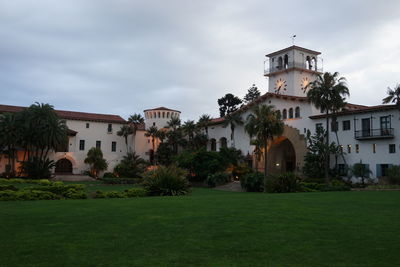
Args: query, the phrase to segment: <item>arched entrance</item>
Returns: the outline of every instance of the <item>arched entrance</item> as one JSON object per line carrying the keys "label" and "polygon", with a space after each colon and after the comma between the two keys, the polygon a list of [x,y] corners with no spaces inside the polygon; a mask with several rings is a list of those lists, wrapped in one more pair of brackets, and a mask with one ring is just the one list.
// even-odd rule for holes
{"label": "arched entrance", "polygon": [[71,161],[65,158],[61,159],[56,162],[55,171],[56,174],[72,174],[72,169],[73,169]]}
{"label": "arched entrance", "polygon": [[268,152],[267,156],[268,160],[267,172],[270,174],[276,174],[288,172],[296,172],[296,154],[293,145],[290,140],[285,137],[279,137],[273,141],[270,146]]}

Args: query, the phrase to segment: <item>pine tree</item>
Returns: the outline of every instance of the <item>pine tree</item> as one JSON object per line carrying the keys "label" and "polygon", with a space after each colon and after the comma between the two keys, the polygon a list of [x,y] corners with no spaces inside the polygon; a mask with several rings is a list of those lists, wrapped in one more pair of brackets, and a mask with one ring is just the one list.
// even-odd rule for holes
{"label": "pine tree", "polygon": [[259,97],[260,97],[261,93],[260,92],[256,86],[257,85],[253,84],[252,87],[249,88],[247,94],[244,96],[243,101],[247,104],[253,101]]}

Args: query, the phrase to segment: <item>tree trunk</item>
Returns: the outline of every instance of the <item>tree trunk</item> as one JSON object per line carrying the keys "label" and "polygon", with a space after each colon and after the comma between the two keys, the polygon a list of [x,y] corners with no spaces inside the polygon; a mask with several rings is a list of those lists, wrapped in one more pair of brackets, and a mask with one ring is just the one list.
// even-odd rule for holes
{"label": "tree trunk", "polygon": [[267,140],[264,144],[264,192],[266,192],[267,188],[266,189],[267,182],[266,184],[267,180]]}
{"label": "tree trunk", "polygon": [[[328,183],[329,183],[329,172],[330,158],[330,154],[329,149],[326,153],[325,168],[325,182]],[[329,111],[326,111],[326,146],[328,149],[329,145],[329,119],[328,114],[329,116]]]}

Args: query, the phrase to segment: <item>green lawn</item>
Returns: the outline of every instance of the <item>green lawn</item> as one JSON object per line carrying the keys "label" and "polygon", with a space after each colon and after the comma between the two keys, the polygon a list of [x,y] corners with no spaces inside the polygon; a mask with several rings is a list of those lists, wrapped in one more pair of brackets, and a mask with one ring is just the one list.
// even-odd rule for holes
{"label": "green lawn", "polygon": [[192,195],[183,197],[155,197],[131,199],[103,199],[13,202],[0,202],[0,266],[185,266],[189,265],[216,266],[253,266],[257,265],[286,266],[400,266],[400,191],[377,191],[275,194],[222,192],[208,189],[195,189]]}

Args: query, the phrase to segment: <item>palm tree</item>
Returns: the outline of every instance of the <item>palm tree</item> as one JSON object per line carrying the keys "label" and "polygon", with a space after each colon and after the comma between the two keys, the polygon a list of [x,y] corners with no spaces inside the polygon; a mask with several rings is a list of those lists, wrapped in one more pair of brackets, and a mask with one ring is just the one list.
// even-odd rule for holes
{"label": "palm tree", "polygon": [[108,165],[107,161],[103,158],[103,154],[100,148],[98,148],[92,147],[88,152],[84,162],[85,163],[90,165],[90,171],[92,175],[96,178],[98,178],[98,176],[99,172],[107,169]]}
{"label": "palm tree", "polygon": [[19,141],[19,135],[16,118],[15,114],[9,113],[5,113],[0,116],[0,144],[5,147],[6,154],[8,155],[8,164],[10,167],[10,174],[15,174],[15,163],[16,147]]}
{"label": "palm tree", "polygon": [[167,128],[173,128],[171,129],[176,130],[179,126],[180,128],[181,122],[181,121],[178,117],[174,116],[167,122]]}
{"label": "palm tree", "polygon": [[235,127],[237,125],[243,125],[243,121],[239,113],[230,113],[224,117],[224,127],[227,127],[225,126],[230,125],[231,133],[231,138],[230,136],[231,142],[231,146],[234,147],[235,147],[234,139]]}
{"label": "palm tree", "polygon": [[245,127],[246,132],[249,134],[250,138],[255,137],[260,147],[263,147],[264,157],[264,176],[265,182],[267,177],[267,155],[268,141],[273,139],[274,137],[283,134],[284,124],[280,118],[276,113],[272,105],[261,105],[254,108],[252,114],[248,115]]}
{"label": "palm tree", "polygon": [[157,137],[158,133],[159,132],[157,127],[155,126],[151,126],[150,128],[146,130],[145,136],[147,137],[151,137],[152,145],[152,152],[154,156],[155,150],[155,141]]}
{"label": "palm tree", "polygon": [[392,89],[389,87],[388,86],[387,93],[388,96],[383,99],[382,102],[383,104],[394,103],[398,108],[400,111],[400,84],[397,84],[394,89]]}
{"label": "palm tree", "polygon": [[208,136],[208,125],[210,124],[211,120],[211,119],[210,115],[206,114],[202,114],[204,115],[201,115],[197,123],[197,126],[200,128],[204,128],[207,138]]}
{"label": "palm tree", "polygon": [[188,120],[182,125],[182,129],[184,133],[188,138],[189,143],[191,143],[193,139],[194,135],[196,131],[196,125],[194,121],[192,120]]}
{"label": "palm tree", "polygon": [[[130,134],[136,135],[137,129],[138,131],[139,125],[145,124],[144,123],[144,118],[141,116],[143,115],[137,114],[136,113],[132,115],[128,118],[129,125],[132,129],[132,133]],[[135,146],[135,142],[133,140],[133,145]],[[134,148],[135,151],[135,147]]]}
{"label": "palm tree", "polygon": [[128,136],[134,133],[133,127],[132,127],[129,125],[123,125],[117,133],[118,136],[120,136],[124,137],[126,145],[127,150],[127,154],[130,150],[129,148],[128,150]]}
{"label": "palm tree", "polygon": [[[314,104],[316,108],[320,109],[325,112],[326,118],[326,145],[329,146],[329,114],[338,110],[344,107],[345,103],[344,101],[346,96],[349,96],[349,90],[346,84],[346,80],[344,77],[340,77],[338,72],[332,73],[326,72],[322,75],[318,75],[317,79],[309,84],[307,87],[310,87],[307,96],[312,104]],[[329,182],[329,168],[330,158],[327,154],[325,165],[325,178],[326,182]]]}
{"label": "palm tree", "polygon": [[260,161],[262,154],[262,145],[258,139],[254,139],[250,140],[250,145],[254,145],[255,147],[254,152],[256,159],[255,164],[255,168],[257,172],[258,170],[258,162]]}

